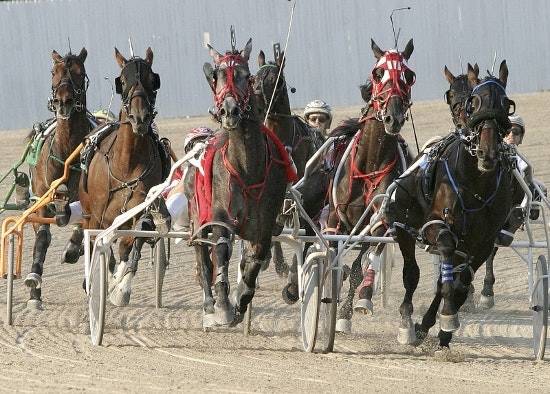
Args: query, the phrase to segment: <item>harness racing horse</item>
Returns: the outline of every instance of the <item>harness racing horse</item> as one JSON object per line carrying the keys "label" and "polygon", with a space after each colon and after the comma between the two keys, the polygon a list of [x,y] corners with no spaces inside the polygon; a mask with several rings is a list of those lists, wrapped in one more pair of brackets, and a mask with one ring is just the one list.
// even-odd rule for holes
{"label": "harness racing horse", "polygon": [[[374,202],[374,209],[365,218],[361,218],[366,208],[377,195],[384,194],[387,188],[397,177],[403,173],[412,159],[410,153],[402,147],[400,132],[407,118],[406,113],[411,104],[411,87],[415,81],[415,74],[405,63],[410,57],[414,48],[412,38],[407,44],[403,52],[394,50],[382,51],[372,39],[371,47],[376,59],[376,64],[371,73],[372,89],[372,96],[363,117],[347,126],[355,135],[341,158],[329,191],[329,203],[328,232],[336,234],[350,234],[354,228],[361,230],[368,224],[373,213],[379,207],[381,202]],[[374,287],[374,276],[379,267],[380,256],[385,246],[384,242],[374,245],[367,243],[362,246],[361,257],[355,260],[351,268],[349,292],[341,307],[338,315],[337,330],[350,333],[353,310],[366,314],[373,314],[372,298]],[[383,236],[388,229],[382,222],[371,227],[370,234],[376,236]],[[359,295],[356,305],[352,308],[356,287]],[[361,263],[365,272],[361,276]]]}
{"label": "harness racing horse", "polygon": [[[100,134],[96,134],[86,149],[88,153],[83,158],[86,169],[82,174],[79,187],[79,192],[82,208],[84,229],[103,229],[109,227],[117,216],[143,202],[150,188],[162,182],[166,174],[166,153],[159,142],[157,133],[153,131],[152,123],[156,114],[155,108],[156,92],[160,86],[160,76],[152,71],[153,53],[151,48],[147,48],[145,60],[134,56],[127,61],[115,47],[115,58],[122,70],[120,76],[115,79],[116,92],[121,95],[122,105],[119,120],[97,128]],[[114,305],[124,306],[129,303],[131,291],[131,280],[135,275],[144,238],[124,237],[119,240],[119,250],[120,262],[110,284],[110,300]],[[134,228],[138,217],[122,225],[119,229],[126,230]],[[144,226],[141,230],[151,230],[153,226]],[[112,255],[110,270],[114,264]],[[162,231],[157,224],[157,231]]]}
{"label": "harness racing horse", "polygon": [[[462,133],[467,133],[467,125],[466,102],[472,91],[467,74],[461,74],[456,76],[445,66],[444,71],[446,78],[450,85],[445,94],[445,102],[448,104],[455,127],[456,139]],[[524,222],[524,214],[520,204],[523,197],[523,193],[521,188],[515,187],[518,192],[515,197],[514,206],[510,212],[505,224],[498,235],[495,244],[503,246],[509,246],[513,239],[513,235]],[[498,250],[498,246],[495,246],[492,251],[485,264],[485,275],[483,283],[483,287],[480,293],[479,306],[486,309],[494,307],[494,292],[493,288],[495,281],[493,266],[495,256]],[[474,287],[472,282],[467,300],[463,306],[463,308],[475,309],[473,297],[474,291]],[[475,75],[479,76],[479,66],[476,64],[471,67]]]}
{"label": "harness racing horse", "polygon": [[[323,141],[314,128],[309,127],[301,117],[292,114],[290,104],[287,86],[283,71],[285,62],[284,53],[280,53],[274,61],[266,62],[264,52],[260,51],[258,58],[259,69],[254,78],[253,90],[259,113],[267,128],[273,131],[290,152],[292,160],[296,168],[298,178],[302,178],[307,162],[321,146]],[[288,274],[289,268],[285,261],[280,243],[273,241],[273,259],[275,263],[275,268],[280,277],[284,277]],[[313,231],[306,226],[306,235],[314,235]],[[310,205],[308,204],[303,206],[307,211]],[[328,183],[328,177],[326,179],[324,183]]]}
{"label": "harness racing horse", "polygon": [[[214,117],[221,125],[221,129],[206,149],[203,166],[205,176],[201,177],[198,170],[194,182],[194,192],[190,242],[195,245],[198,273],[203,293],[203,327],[206,329],[215,325],[235,325],[242,321],[248,306],[254,295],[257,275],[268,256],[277,216],[283,203],[287,184],[296,181],[296,176],[284,147],[271,131],[264,126],[258,116],[255,100],[251,99],[253,79],[249,70],[248,62],[252,47],[251,38],[241,52],[234,48],[223,56],[209,45],[215,65],[204,63],[203,71],[213,92],[215,105],[212,111]],[[230,301],[228,269],[235,234],[245,241],[240,267],[242,278],[232,296],[233,306]],[[213,285],[218,296],[215,301],[212,291]],[[207,239],[211,230],[211,240]]]}
{"label": "harness racing horse", "polygon": [[[53,66],[51,71],[52,77],[52,95],[48,100],[48,109],[55,113],[55,120],[40,136],[33,130],[29,136],[41,145],[35,150],[37,156],[33,156],[30,170],[32,193],[37,196],[42,196],[48,191],[53,181],[62,177],[66,160],[80,144],[85,136],[96,123],[91,126],[86,107],[86,93],[88,85],[88,79],[84,64],[87,57],[87,50],[83,47],[78,55],[70,53],[62,57],[56,51],[52,51]],[[36,236],[33,252],[33,259],[31,271],[25,278],[25,285],[30,288],[30,298],[27,303],[28,307],[37,309],[41,308],[42,275],[47,251],[51,241],[50,223],[34,224]],[[78,200],[78,184],[80,176],[80,167],[78,162],[72,166],[66,183],[67,191],[65,198],[71,201]],[[43,218],[53,218],[53,213],[45,206],[36,211],[37,216]],[[73,229],[72,238],[81,236],[83,230],[78,226]]]}
{"label": "harness racing horse", "polygon": [[[466,103],[468,131],[463,136],[431,147],[429,152],[422,152],[420,158],[391,186],[395,193],[385,212],[386,220],[391,223],[404,260],[403,275],[405,295],[400,308],[401,319],[398,340],[401,344],[419,344],[427,335],[429,330],[435,323],[441,300],[439,342],[440,347],[448,348],[454,331],[459,328],[458,310],[467,298],[474,273],[491,253],[495,239],[502,228],[513,204],[514,184],[508,146],[502,142],[505,132],[510,126],[508,116],[516,104],[506,96],[505,89],[509,71],[504,60],[500,66],[498,79],[489,75],[481,82],[472,66],[468,65],[468,79],[472,92]],[[418,284],[420,271],[415,258],[415,245],[417,241],[436,249],[440,259],[440,272],[435,296],[420,324],[413,325],[412,319],[413,307],[412,298]]]}

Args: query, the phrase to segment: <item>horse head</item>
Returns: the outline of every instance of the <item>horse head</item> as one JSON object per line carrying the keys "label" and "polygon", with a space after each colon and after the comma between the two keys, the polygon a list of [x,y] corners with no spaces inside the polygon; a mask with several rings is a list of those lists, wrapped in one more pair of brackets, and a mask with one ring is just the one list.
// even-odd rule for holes
{"label": "horse head", "polygon": [[258,112],[262,118],[266,117],[268,111],[278,113],[290,113],[290,105],[287,92],[287,87],[283,72],[284,64],[284,57],[283,53],[274,61],[266,62],[264,52],[260,51],[258,58],[259,69],[255,76],[253,86],[253,92],[256,102]]}
{"label": "horse head", "polygon": [[[453,122],[457,128],[466,129],[467,116],[466,113],[466,101],[471,94],[472,90],[468,78],[467,74],[461,74],[455,77],[445,65],[444,72],[446,78],[450,85],[449,89],[445,92],[444,99],[449,106]],[[475,66],[470,66],[474,72],[476,77],[479,75],[479,68],[476,62]]]}
{"label": "horse head", "polygon": [[384,125],[386,133],[394,135],[399,133],[406,119],[406,112],[410,106],[411,88],[415,81],[415,74],[405,63],[410,57],[414,48],[412,38],[407,44],[404,51],[400,52],[394,49],[383,52],[371,38],[371,47],[377,61],[375,66],[371,73],[371,80],[373,85],[372,98],[373,108],[375,111],[377,119],[382,121]]}
{"label": "horse head", "polygon": [[503,149],[503,139],[507,131],[511,126],[508,116],[515,112],[515,103],[507,97],[505,88],[507,83],[508,71],[506,62],[504,59],[500,66],[498,78],[490,75],[482,80],[479,79],[471,65],[468,66],[468,79],[473,92],[466,101],[466,113],[468,117],[467,123],[470,133],[467,137],[468,149],[472,155],[477,157],[478,169],[482,172],[490,172],[497,168]]}
{"label": "horse head", "polygon": [[48,107],[50,111],[55,112],[56,118],[65,120],[69,119],[73,111],[86,112],[86,92],[88,85],[88,78],[85,70],[84,63],[87,56],[87,50],[83,47],[79,55],[75,55],[70,53],[63,57],[59,55],[56,51],[52,51],[52,58],[54,62],[51,72],[52,76],[52,95],[48,100]]}
{"label": "horse head", "polygon": [[134,57],[128,60],[121,55],[117,48],[115,48],[115,57],[122,70],[120,76],[115,79],[116,92],[121,95],[123,110],[121,114],[121,120],[126,120],[131,124],[133,132],[140,135],[148,134],[150,125],[156,115],[155,105],[156,97],[156,92],[160,87],[160,76],[152,71],[153,53],[150,47],[147,49],[145,59]]}
{"label": "horse head", "polygon": [[229,51],[224,55],[222,55],[209,45],[210,53],[214,60],[215,64],[215,68],[209,63],[204,63],[203,70],[207,80],[214,94],[215,110],[214,116],[221,124],[224,129],[231,130],[237,129],[242,118],[249,112],[251,108],[249,100],[252,87],[253,79],[250,72],[248,62],[252,47],[252,39],[249,39],[244,49],[240,52],[235,50]]}

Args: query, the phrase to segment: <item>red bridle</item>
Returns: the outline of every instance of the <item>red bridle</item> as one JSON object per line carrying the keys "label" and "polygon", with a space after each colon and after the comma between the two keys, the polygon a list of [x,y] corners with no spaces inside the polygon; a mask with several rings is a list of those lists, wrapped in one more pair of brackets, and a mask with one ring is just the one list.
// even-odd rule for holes
{"label": "red bridle", "polygon": [[[371,74],[371,78],[373,85],[373,90],[372,101],[374,109],[377,114],[384,114],[389,101],[393,97],[400,97],[403,102],[405,112],[410,105],[411,91],[411,87],[415,82],[415,74],[404,62],[403,54],[395,50],[391,50],[384,53],[377,62]],[[376,74],[378,69],[384,69],[384,74],[382,78],[379,82]],[[407,83],[407,73],[410,77]]]}
{"label": "red bridle", "polygon": [[214,94],[214,101],[219,112],[227,95],[230,94],[235,98],[241,112],[245,112],[248,103],[253,82],[253,78],[249,77],[246,89],[242,89],[234,82],[235,70],[238,66],[245,67],[248,71],[248,60],[238,54],[234,54],[230,53],[216,60],[216,70],[215,75],[220,68],[225,68],[226,79],[226,83],[218,92],[216,89],[217,79],[215,78],[211,87]]}

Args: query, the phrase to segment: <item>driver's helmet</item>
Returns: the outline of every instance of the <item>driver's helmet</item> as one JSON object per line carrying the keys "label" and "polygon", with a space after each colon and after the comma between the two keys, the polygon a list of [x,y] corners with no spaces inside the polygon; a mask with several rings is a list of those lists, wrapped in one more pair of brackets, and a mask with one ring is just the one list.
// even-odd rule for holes
{"label": "driver's helmet", "polygon": [[210,138],[216,135],[214,131],[207,127],[200,126],[192,129],[187,134],[184,140],[184,152],[187,153],[191,150],[196,142],[205,140]]}
{"label": "driver's helmet", "polygon": [[525,123],[521,116],[515,114],[508,117],[512,125],[517,125],[521,127],[523,131],[523,134],[521,135],[525,135],[526,128],[525,127]]}
{"label": "driver's helmet", "polygon": [[97,119],[104,122],[109,121],[116,121],[116,117],[115,116],[112,112],[107,109],[101,109],[92,113],[93,116]]}
{"label": "driver's helmet", "polygon": [[314,100],[309,103],[305,107],[303,116],[307,120],[311,114],[318,113],[324,113],[327,117],[327,129],[329,129],[331,124],[332,119],[332,115],[330,106],[325,102],[321,100]]}

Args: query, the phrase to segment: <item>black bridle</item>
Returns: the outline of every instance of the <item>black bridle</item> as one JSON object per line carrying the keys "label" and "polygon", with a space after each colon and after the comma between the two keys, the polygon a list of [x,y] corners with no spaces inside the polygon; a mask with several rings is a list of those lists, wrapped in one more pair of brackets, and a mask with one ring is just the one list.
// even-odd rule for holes
{"label": "black bridle", "polygon": [[[77,62],[82,69],[85,70],[84,64],[78,59],[78,57],[72,54],[68,54],[60,60],[55,62],[56,64],[63,63],[65,64],[63,76],[56,85],[52,85],[52,95],[48,99],[48,110],[52,112],[56,112],[59,101],[56,97],[58,90],[63,86],[68,86],[71,91],[72,89],[76,102],[74,108],[79,112],[86,110],[85,101],[86,92],[89,85],[89,79],[85,71],[82,77],[80,74],[73,75],[71,68],[73,61]],[[79,84],[75,84],[74,79],[78,78],[82,78],[82,80]]]}
{"label": "black bridle", "polygon": [[155,104],[157,91],[160,87],[160,78],[158,74],[153,72],[149,63],[138,57],[134,57],[126,63],[126,65],[122,68],[120,76],[115,79],[116,92],[121,95],[123,103],[123,109],[128,117],[131,111],[130,109],[132,99],[136,97],[142,97],[146,100],[150,114],[152,114],[151,121],[156,115]]}

